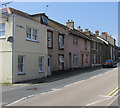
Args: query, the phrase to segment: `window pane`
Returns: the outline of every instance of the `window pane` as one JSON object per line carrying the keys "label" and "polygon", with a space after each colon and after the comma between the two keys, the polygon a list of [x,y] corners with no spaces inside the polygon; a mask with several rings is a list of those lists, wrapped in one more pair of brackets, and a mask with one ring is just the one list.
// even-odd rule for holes
{"label": "window pane", "polygon": [[31,28],[28,28],[27,26],[26,30],[27,38],[30,39],[31,39]]}
{"label": "window pane", "polygon": [[18,72],[23,72],[24,59],[23,56],[18,56]]}
{"label": "window pane", "polygon": [[52,32],[48,31],[47,35],[48,41],[48,47],[51,48],[52,48],[52,44],[53,42],[52,38],[53,34]]}
{"label": "window pane", "polygon": [[63,35],[59,35],[59,48],[64,48],[64,39]]}
{"label": "window pane", "polygon": [[5,24],[3,23],[1,24],[0,25],[0,31],[3,30],[5,30]]}
{"label": "window pane", "polygon": [[44,57],[39,57],[39,71],[43,71],[43,61]]}
{"label": "window pane", "polygon": [[3,23],[1,24],[0,25],[0,36],[5,36],[5,24]]}

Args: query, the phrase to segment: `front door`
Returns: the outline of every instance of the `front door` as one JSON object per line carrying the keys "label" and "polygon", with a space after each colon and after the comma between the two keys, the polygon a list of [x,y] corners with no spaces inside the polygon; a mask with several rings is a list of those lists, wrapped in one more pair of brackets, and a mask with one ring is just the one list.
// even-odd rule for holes
{"label": "front door", "polygon": [[82,59],[81,64],[83,68],[84,65],[84,55],[82,53]]}
{"label": "front door", "polygon": [[51,56],[48,56],[48,76],[52,75],[51,74]]}

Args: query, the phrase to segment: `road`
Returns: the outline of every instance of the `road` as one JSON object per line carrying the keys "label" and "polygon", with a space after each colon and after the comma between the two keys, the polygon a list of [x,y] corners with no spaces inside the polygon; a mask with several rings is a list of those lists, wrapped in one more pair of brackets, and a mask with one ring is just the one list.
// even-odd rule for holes
{"label": "road", "polygon": [[3,98],[3,105],[14,106],[105,106],[114,104],[114,106],[118,106],[118,103],[114,101],[118,100],[117,99],[116,97],[118,96],[116,93],[112,96],[109,95],[110,92],[114,91],[114,89],[118,87],[118,68],[102,68],[91,72],[87,72],[80,74],[75,75],[67,78],[51,82],[44,83],[31,85],[26,85],[10,87],[4,87],[2,92]]}

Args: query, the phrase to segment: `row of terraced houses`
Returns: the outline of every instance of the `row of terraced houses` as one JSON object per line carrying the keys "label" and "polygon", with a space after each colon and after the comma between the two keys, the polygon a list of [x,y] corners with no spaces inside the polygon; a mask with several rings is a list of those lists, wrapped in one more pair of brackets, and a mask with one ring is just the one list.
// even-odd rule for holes
{"label": "row of terraced houses", "polygon": [[0,77],[1,81],[0,82],[8,82],[13,83],[20,82],[33,79],[36,79],[49,76],[61,72],[65,72],[62,70],[68,70],[76,68],[83,68],[95,66],[99,65],[106,60],[109,59],[117,60],[118,58],[118,48],[116,45],[116,40],[110,36],[107,32],[103,32],[100,34],[98,30],[93,33],[87,29],[83,31],[80,27],[76,28],[74,26],[74,21],[70,20],[67,21],[65,25],[59,23],[51,19],[43,13],[42,13],[31,15],[15,9],[8,7],[0,10],[2,18],[1,17],[0,24]]}

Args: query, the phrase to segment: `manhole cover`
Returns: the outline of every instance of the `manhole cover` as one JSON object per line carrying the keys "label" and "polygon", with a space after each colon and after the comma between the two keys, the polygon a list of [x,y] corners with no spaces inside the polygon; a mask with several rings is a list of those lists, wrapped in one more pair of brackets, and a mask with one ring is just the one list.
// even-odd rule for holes
{"label": "manhole cover", "polygon": [[37,88],[27,88],[29,89],[25,89],[28,90],[37,90]]}

